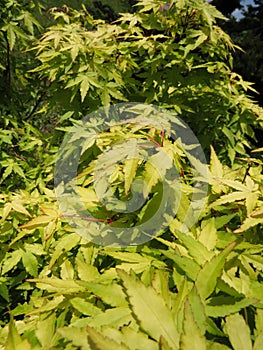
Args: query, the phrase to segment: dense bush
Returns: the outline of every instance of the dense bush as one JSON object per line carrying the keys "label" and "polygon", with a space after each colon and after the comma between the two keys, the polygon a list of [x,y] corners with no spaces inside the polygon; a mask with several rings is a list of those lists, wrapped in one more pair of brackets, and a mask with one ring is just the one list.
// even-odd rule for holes
{"label": "dense bush", "polygon": [[[30,36],[20,48],[19,41],[13,42],[14,56],[18,61],[22,50],[29,49],[31,72],[25,66],[25,92],[15,85],[14,90],[19,97],[30,95],[30,82],[37,87],[36,94],[23,108],[25,119],[21,111],[21,105],[12,104],[12,110],[2,105],[1,118],[1,148],[0,243],[0,310],[1,314],[0,349],[103,349],[144,350],[261,349],[263,341],[263,261],[262,256],[263,198],[262,149],[254,149],[247,139],[248,134],[253,140],[253,128],[262,125],[262,111],[245,93],[251,86],[231,70],[231,40],[216,24],[216,19],[223,17],[214,7],[201,0],[182,0],[165,4],[161,1],[142,0],[135,14],[123,14],[118,23],[110,24],[92,18],[86,10],[53,9],[54,22],[32,46]],[[72,177],[82,204],[93,218],[69,215],[57,200],[68,180],[56,171],[54,188],[54,167],[58,153],[57,167],[70,167],[70,157],[79,157],[78,173]],[[99,107],[121,102],[138,102],[135,117],[117,125],[115,120],[107,120],[95,112]],[[190,124],[205,150],[209,165],[197,158],[195,145],[190,146],[178,135],[174,136],[174,123],[181,125],[175,114]],[[139,236],[136,226],[150,220],[159,230],[152,239],[139,245],[132,244]],[[161,128],[141,122],[148,115],[143,103],[147,103],[149,116],[154,119],[151,104],[162,106],[171,112],[162,117]],[[158,228],[160,217],[154,219],[165,195],[164,188],[168,189],[172,204],[164,215],[165,227]],[[108,234],[102,230],[106,226],[120,229],[120,247],[107,245]],[[140,195],[144,197],[143,205],[132,212],[122,211],[132,198]],[[198,189],[202,204],[196,212],[192,205],[194,189]],[[101,199],[110,189],[117,200],[104,204]],[[75,218],[82,226],[81,235],[71,226]],[[96,169],[105,172],[100,183],[94,173]],[[102,235],[101,244],[93,244],[96,234]],[[5,0],[8,16],[15,16]],[[2,26],[0,39],[5,37],[6,28]],[[14,18],[14,26],[24,26],[19,21]],[[145,187],[140,187],[138,180],[144,180]],[[63,135],[67,135],[59,151]],[[10,33],[6,40],[15,40]],[[195,184],[199,182],[205,186],[200,188]],[[122,233],[131,232],[131,238]],[[103,122],[108,128],[100,128]],[[108,153],[106,162],[102,156]]]}

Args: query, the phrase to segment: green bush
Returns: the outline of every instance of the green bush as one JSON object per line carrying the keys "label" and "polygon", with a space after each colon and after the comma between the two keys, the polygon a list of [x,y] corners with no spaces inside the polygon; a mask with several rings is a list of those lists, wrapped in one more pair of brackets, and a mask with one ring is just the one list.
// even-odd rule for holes
{"label": "green bush", "polygon": [[[35,41],[34,48],[39,65],[30,74],[36,85],[45,90],[45,99],[38,105],[31,101],[31,124],[15,111],[12,117],[4,105],[1,117],[1,150],[0,241],[1,245],[0,260],[0,349],[103,349],[144,350],[261,349],[263,340],[263,261],[262,257],[263,197],[262,149],[251,149],[247,139],[248,134],[253,137],[252,129],[262,123],[262,111],[245,93],[251,86],[231,71],[231,40],[216,24],[215,19],[223,17],[214,7],[201,0],[182,0],[165,4],[161,1],[142,0],[135,14],[123,14],[119,22],[112,24],[93,19],[84,8],[82,12],[64,7],[64,11],[52,10],[56,23]],[[79,157],[77,173],[71,177],[86,212],[81,216],[70,215],[57,199],[65,192],[72,156]],[[99,108],[121,101],[137,102],[137,117],[122,124],[102,117],[95,111],[91,118],[81,118]],[[154,217],[165,194],[165,187],[173,200],[164,217],[165,225],[151,235],[152,239],[136,245],[141,236],[135,227]],[[196,147],[173,135],[174,127],[178,120],[174,113],[190,124],[209,156],[208,166],[196,157]],[[147,113],[143,103],[147,103],[152,116],[152,103],[164,107],[173,113],[162,119],[163,128],[141,122]],[[133,197],[144,195],[144,204],[133,212],[121,211]],[[197,193],[202,201],[197,218],[191,204],[197,181],[205,185]],[[111,246],[103,225],[120,231],[119,242],[121,247]],[[117,200],[105,205],[101,199],[110,189]],[[80,235],[72,225],[76,219],[84,227]],[[95,235],[103,235],[102,244],[94,244]],[[105,173],[101,183],[95,173],[96,169]],[[60,148],[63,132],[68,134]],[[143,189],[136,180],[145,181]],[[125,232],[131,232],[130,237],[125,237]]]}
{"label": "green bush", "polygon": [[262,122],[262,112],[245,93],[252,88],[250,83],[243,81],[242,77],[231,71],[232,61],[231,51],[235,48],[229,37],[216,23],[217,18],[224,18],[215,8],[202,0],[173,2],[169,7],[163,7],[163,1],[145,1],[138,2],[139,10],[133,14],[123,14],[118,23],[107,24],[100,20],[93,20],[85,11],[81,13],[77,11],[54,12],[58,23],[51,27],[36,44],[37,57],[41,64],[33,71],[38,72],[52,83],[50,88],[56,102],[60,101],[64,109],[78,111],[84,114],[96,109],[101,105],[123,101],[153,103],[175,111],[189,124],[198,137],[205,151],[209,151],[210,144],[213,144],[220,156],[233,162],[236,154],[245,155],[251,147],[247,139],[248,135],[253,138],[253,128]]}

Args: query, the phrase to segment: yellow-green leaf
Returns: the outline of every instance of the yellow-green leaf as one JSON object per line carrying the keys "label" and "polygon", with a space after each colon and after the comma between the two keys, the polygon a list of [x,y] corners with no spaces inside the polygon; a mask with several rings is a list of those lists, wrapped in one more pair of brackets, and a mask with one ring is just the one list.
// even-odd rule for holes
{"label": "yellow-green leaf", "polygon": [[122,350],[129,350],[129,349],[124,343],[120,344],[118,343],[114,340],[104,336],[103,334],[91,327],[87,326],[88,337],[91,348],[95,350]]}
{"label": "yellow-green leaf", "polygon": [[39,227],[43,227],[47,225],[52,219],[50,216],[45,215],[41,215],[39,216],[34,218],[25,224],[20,226],[20,228],[31,229],[37,228]]}
{"label": "yellow-green leaf", "polygon": [[250,336],[250,331],[248,326],[245,322],[244,318],[241,315],[237,314],[233,314],[235,315],[231,315],[226,318],[226,322],[224,327],[227,334],[228,334],[230,342],[234,349],[235,350],[252,350],[252,344]]}
{"label": "yellow-green leaf", "polygon": [[146,287],[141,281],[121,270],[117,271],[123,283],[127,295],[133,311],[139,321],[141,326],[151,337],[157,341],[158,341],[162,335],[174,350],[179,349],[179,336],[171,311],[169,310],[162,297],[156,293],[154,289],[150,287]]}
{"label": "yellow-green leaf", "polygon": [[200,271],[197,277],[196,282],[196,286],[198,293],[203,301],[205,299],[214,291],[217,283],[217,280],[220,276],[222,272],[225,262],[226,258],[235,246],[237,242],[233,242],[227,246],[222,252],[215,256],[209,261],[208,261]]}
{"label": "yellow-green leaf", "polygon": [[183,350],[206,350],[206,339],[204,335],[202,335],[200,329],[197,324],[194,317],[193,310],[190,303],[188,299],[185,301],[184,313],[183,332],[180,339],[180,349]]}

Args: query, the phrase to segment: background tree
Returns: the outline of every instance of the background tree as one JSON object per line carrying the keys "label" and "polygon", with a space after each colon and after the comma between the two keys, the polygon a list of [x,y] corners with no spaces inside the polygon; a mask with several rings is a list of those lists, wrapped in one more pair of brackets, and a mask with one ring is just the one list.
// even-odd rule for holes
{"label": "background tree", "polygon": [[1,0],[0,27],[0,45],[1,49],[0,56],[0,111],[10,113],[15,112],[21,114],[29,112],[31,107],[38,99],[38,93],[39,87],[28,72],[33,67],[35,62],[31,54],[27,50],[41,29],[41,25],[36,17],[40,15],[42,7],[37,1],[12,1],[12,4],[7,0]]}
{"label": "background tree", "polygon": [[224,28],[231,36],[234,42],[244,50],[244,52],[237,50],[234,54],[234,69],[239,73],[247,80],[255,83],[255,88],[261,95],[255,94],[254,95],[261,105],[263,105],[263,53],[262,49],[263,45],[263,0],[255,0],[255,6],[248,5],[247,10],[243,10],[244,17],[238,20],[233,18],[224,24]]}
{"label": "background tree", "polygon": [[[257,91],[250,91],[251,96],[262,106],[263,106],[263,36],[263,0],[255,0],[254,5],[250,5],[245,9],[243,3],[239,1],[227,2],[218,0],[211,2],[230,19],[226,22],[221,20],[220,24],[225,31],[230,35],[234,43],[239,46],[242,50],[237,49],[233,54],[233,67],[236,72],[243,76],[244,79],[254,83],[254,89]],[[262,126],[254,128],[258,146],[263,146],[263,137]],[[242,18],[238,19],[230,15],[235,8],[242,9]]]}
{"label": "background tree", "polygon": [[241,9],[242,7],[241,0],[233,0],[229,1],[221,0],[214,0],[210,3],[215,6],[216,6],[218,10],[224,14],[225,16],[229,17],[231,14],[235,9]]}

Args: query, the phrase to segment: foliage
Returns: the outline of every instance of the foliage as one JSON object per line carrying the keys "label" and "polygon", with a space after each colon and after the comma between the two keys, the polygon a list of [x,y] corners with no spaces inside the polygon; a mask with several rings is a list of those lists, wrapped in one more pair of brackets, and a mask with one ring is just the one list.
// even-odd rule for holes
{"label": "foliage", "polygon": [[233,12],[234,10],[243,8],[240,0],[233,0],[230,2],[226,2],[222,0],[214,0],[210,3],[212,3],[212,5],[216,6],[216,8],[226,16],[230,16]]}
{"label": "foliage", "polygon": [[[249,169],[240,164],[231,169],[222,165],[212,149],[209,181],[211,186],[207,203],[197,224],[185,233],[180,230],[180,222],[184,216],[185,205],[181,206],[176,218],[171,222],[167,231],[144,245],[119,249],[96,246],[77,235],[58,212],[53,192],[46,189],[46,194],[41,196],[36,189],[31,195],[26,190],[14,195],[2,204],[2,272],[0,292],[6,306],[11,305],[13,318],[25,315],[21,321],[12,322],[2,329],[2,344],[15,342],[27,345],[28,349],[48,347],[61,348],[105,349],[114,347],[122,349],[189,349],[195,344],[204,349],[216,347],[226,349],[232,344],[233,349],[252,348],[252,341],[256,350],[260,345],[262,337],[261,310],[263,304],[262,295],[262,230],[263,223],[262,214],[263,197],[262,178],[262,164],[253,163]],[[238,332],[242,327],[245,332]]]}
{"label": "foliage", "polygon": [[[142,0],[135,14],[123,14],[119,22],[112,25],[91,17],[87,10],[71,10],[66,6],[63,11],[53,10],[54,24],[36,40],[32,51],[28,51],[30,64],[22,69],[21,54],[28,47],[32,38],[19,16],[27,8],[18,4],[11,8],[8,1],[3,2],[5,25],[12,22],[14,33],[19,28],[27,37],[16,36],[12,54],[16,59],[11,67],[20,73],[12,88],[14,96],[24,102],[22,96],[34,96],[23,107],[14,101],[11,108],[1,105],[1,142],[0,251],[0,349],[121,349],[125,350],[226,349],[260,349],[263,339],[263,262],[262,258],[263,198],[262,149],[252,149],[249,157],[243,147],[249,148],[247,134],[253,137],[252,128],[262,122],[262,110],[246,96],[250,85],[231,71],[231,40],[216,24],[215,19],[223,17],[215,8],[202,1],[182,0],[166,4],[160,1]],[[129,229],[136,235],[136,224],[153,217],[160,205],[163,183],[167,182],[169,193],[177,199],[179,206],[169,208],[168,224],[149,241],[139,245],[121,248],[96,244],[78,234],[58,203],[53,183],[56,154],[64,155],[58,166],[70,159],[71,153],[58,153],[62,134],[69,132],[65,142],[72,142],[71,152],[81,148],[76,185],[82,203],[95,220],[81,218],[89,235],[104,224],[112,228]],[[99,128],[105,120],[93,113],[94,118],[78,119],[102,105],[126,100],[155,103],[172,111],[171,117],[162,120],[166,130],[142,123],[140,109],[138,118],[119,125],[107,119],[107,129]],[[207,149],[212,144],[207,174],[204,179],[204,167],[187,148],[183,141],[173,137],[174,123],[178,121],[174,111],[190,124]],[[196,221],[191,223],[191,202],[195,185],[194,172],[198,172],[198,180],[208,185],[207,197]],[[144,205],[133,212],[122,210],[132,198],[144,195]],[[107,209],[101,199],[110,189],[117,199]],[[1,44],[8,38],[4,25],[1,29]],[[57,191],[64,181],[55,174]],[[96,169],[105,173],[101,179],[93,174]],[[20,81],[24,75],[25,91],[20,90]],[[44,99],[36,104],[41,91],[46,93]],[[144,180],[144,187],[139,187],[138,180]]]}
{"label": "foliage", "polygon": [[[125,100],[138,102],[155,103],[178,112],[198,136],[203,147],[208,152],[212,142],[220,156],[229,158],[232,164],[236,154],[246,154],[250,146],[246,135],[253,137],[253,129],[258,123],[257,117],[262,121],[262,113],[246,95],[246,91],[251,90],[251,84],[244,81],[241,76],[231,71],[232,63],[231,50],[235,49],[229,37],[215,24],[215,20],[224,18],[214,7],[200,0],[192,1],[172,2],[169,7],[162,7],[162,1],[149,1],[138,2],[139,10],[133,14],[123,14],[119,22],[115,24],[107,24],[100,20],[93,21],[85,11],[81,14],[77,11],[56,12],[55,17],[59,22],[50,28],[37,43],[35,47],[40,65],[33,71],[40,73],[41,78],[47,79],[52,83],[50,88],[55,99],[66,109],[86,113],[104,105]],[[70,99],[70,105],[65,104]]]}
{"label": "foliage", "polygon": [[244,17],[238,21],[233,18],[222,26],[229,34],[235,43],[241,47],[244,51],[237,51],[234,55],[234,69],[246,79],[255,83],[255,89],[261,94],[254,94],[256,99],[262,107],[262,98],[263,81],[262,62],[262,28],[263,6],[263,2],[260,0],[255,1],[255,6],[249,6],[246,11],[243,11]]}
{"label": "foliage", "polygon": [[1,113],[16,113],[19,111],[21,115],[32,112],[30,109],[32,101],[38,100],[38,88],[35,92],[32,87],[36,85],[27,70],[34,68],[34,61],[31,55],[24,53],[36,36],[36,32],[41,31],[41,25],[35,16],[40,15],[41,7],[37,1],[17,1],[1,0],[0,35],[0,45],[1,49],[0,60],[0,72],[1,76],[0,93]]}

